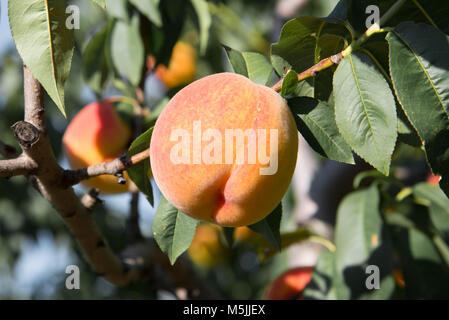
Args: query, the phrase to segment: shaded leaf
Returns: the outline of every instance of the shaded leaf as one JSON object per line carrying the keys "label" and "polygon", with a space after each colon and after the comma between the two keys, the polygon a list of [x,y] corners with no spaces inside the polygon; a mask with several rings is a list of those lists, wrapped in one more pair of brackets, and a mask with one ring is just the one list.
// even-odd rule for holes
{"label": "shaded leaf", "polygon": [[[336,268],[336,289],[338,299],[373,298],[381,296],[385,299],[392,295],[394,286],[388,285],[391,281],[392,263],[392,249],[390,239],[383,224],[379,210],[380,196],[376,186],[372,186],[367,189],[354,192],[345,197],[338,208],[335,238],[336,252],[335,260]],[[367,289],[365,282],[368,276],[365,268],[369,265],[376,265],[379,269],[381,281],[380,289],[371,291]],[[374,294],[371,298],[368,294]],[[384,280],[387,285],[383,286]]]}
{"label": "shaded leaf", "polygon": [[60,0],[50,0],[46,1],[38,0],[31,0],[27,1],[8,1],[8,8],[9,22],[11,30],[17,49],[25,64],[29,69],[33,75],[42,85],[48,94],[65,116],[64,85],[69,74],[70,70],[74,47],[74,37],[73,30],[66,27],[66,9],[67,5],[66,1]]}
{"label": "shaded leaf", "polygon": [[412,228],[410,229],[402,229],[396,233],[396,242],[405,284],[406,297],[409,299],[447,299],[449,296],[447,289],[449,281],[449,274],[446,267],[442,262],[442,260],[431,239],[424,233],[417,229]]}
{"label": "shaded leaf", "polygon": [[429,202],[429,209],[430,215],[432,222],[436,228],[442,232],[449,234],[449,200],[441,189],[437,186],[433,186],[426,183],[421,183],[413,186],[413,192],[415,197],[424,199]]}
{"label": "shaded leaf", "polygon": [[140,24],[138,15],[134,15],[129,24],[123,21],[117,21],[114,28],[111,41],[113,62],[117,70],[128,78],[128,79],[135,87],[139,84],[142,74],[142,69],[144,65],[144,50],[142,40],[140,34]]}
{"label": "shaded leaf", "polygon": [[152,22],[157,26],[160,27],[162,26],[162,19],[159,10],[159,4],[160,0],[130,0],[131,3],[141,12]]}
{"label": "shaded leaf", "polygon": [[109,39],[110,33],[113,27],[113,22],[109,21],[100,31],[93,36],[87,45],[83,53],[83,62],[82,69],[84,78],[89,86],[97,93],[101,93],[107,80],[108,75],[108,71],[107,50],[109,50]]}
{"label": "shaded leaf", "polygon": [[179,211],[162,196],[154,218],[153,229],[154,238],[163,252],[167,255],[172,265],[173,265],[179,256],[188,249],[194,236],[198,221],[190,217]]}
{"label": "shaded leaf", "polygon": [[206,0],[190,0],[195,10],[198,17],[200,29],[200,52],[203,56],[206,50],[209,37],[209,31],[212,23],[212,19],[211,14],[209,10],[208,3]]}
{"label": "shaded leaf", "polygon": [[295,118],[298,129],[310,145],[315,151],[323,156],[333,160],[347,163],[354,164],[353,156],[350,148],[338,131],[334,116],[334,110],[333,106],[321,101],[312,98],[304,97],[297,97],[288,100],[288,104]]}
{"label": "shaded leaf", "polygon": [[448,37],[438,30],[428,25],[405,22],[388,34],[387,39],[390,45],[390,71],[397,97],[407,117],[423,141],[427,158],[433,173],[441,175],[440,185],[448,196],[449,190],[448,184],[449,178],[449,75],[449,46]]}
{"label": "shaded leaf", "polygon": [[277,250],[281,250],[280,224],[282,216],[282,203],[280,203],[267,217],[260,221],[254,224],[247,226],[251,229],[263,235],[266,240]]}
{"label": "shaded leaf", "polygon": [[311,280],[304,290],[304,299],[325,300],[332,300],[336,299],[336,293],[332,281],[335,271],[335,252],[327,251],[321,252],[315,265]]}

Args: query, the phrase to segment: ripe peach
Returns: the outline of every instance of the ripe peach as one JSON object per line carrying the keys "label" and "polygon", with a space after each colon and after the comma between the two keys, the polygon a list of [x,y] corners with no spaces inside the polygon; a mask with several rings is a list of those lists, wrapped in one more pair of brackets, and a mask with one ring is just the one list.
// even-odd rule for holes
{"label": "ripe peach", "polygon": [[233,235],[235,241],[238,242],[251,244],[255,244],[259,243],[264,240],[263,236],[260,234],[256,232],[245,226],[241,227],[235,228]]}
{"label": "ripe peach", "polygon": [[196,67],[196,52],[193,46],[185,42],[178,41],[173,48],[171,57],[169,63],[168,68],[162,64],[157,66],[155,72],[156,77],[169,89],[180,86],[192,81],[195,75]]}
{"label": "ripe peach", "polygon": [[302,299],[302,292],[310,281],[312,276],[313,267],[296,267],[285,272],[278,277],[271,283],[270,283],[265,292],[264,299],[269,300],[281,300],[298,299]]}
{"label": "ripe peach", "polygon": [[[116,111],[112,102],[106,99],[100,102],[94,102],[84,107],[73,119],[67,128],[63,138],[63,147],[72,169],[78,169],[108,161],[121,156],[126,151],[132,136],[131,129],[121,120]],[[103,175],[82,181],[83,185],[89,188],[97,188],[103,193],[118,193],[127,192],[129,187],[129,183],[122,185],[118,184],[116,177],[109,175]]]}
{"label": "ripe peach", "polygon": [[197,228],[194,238],[187,252],[192,261],[199,266],[208,269],[213,267],[219,264],[225,260],[228,254],[228,250],[220,238],[221,228],[212,224],[200,224]]}
{"label": "ripe peach", "polygon": [[178,209],[194,218],[215,223],[219,225],[236,227],[255,223],[266,217],[280,202],[289,185],[295,168],[298,145],[298,135],[294,119],[285,102],[275,91],[267,87],[255,84],[243,76],[231,73],[220,73],[202,78],[185,87],[174,96],[161,113],[155,125],[150,146],[150,159],[154,177],[164,196]]}

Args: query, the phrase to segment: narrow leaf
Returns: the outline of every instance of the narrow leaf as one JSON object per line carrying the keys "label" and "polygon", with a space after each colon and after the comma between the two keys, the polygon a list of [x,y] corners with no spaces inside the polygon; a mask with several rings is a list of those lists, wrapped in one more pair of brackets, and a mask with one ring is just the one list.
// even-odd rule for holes
{"label": "narrow leaf", "polygon": [[74,37],[73,30],[66,27],[66,20],[67,16],[65,11],[67,6],[66,1],[60,0],[50,0],[46,1],[38,0],[30,0],[26,1],[8,1],[8,8],[9,22],[14,40],[18,51],[23,60],[23,62],[30,70],[33,75],[41,84],[65,117],[64,86],[70,71],[74,47]]}
{"label": "narrow leaf", "polygon": [[139,84],[142,74],[142,70],[144,63],[144,50],[142,40],[140,36],[140,24],[138,15],[134,15],[129,24],[123,21],[117,21],[114,27],[112,38],[112,59],[117,70],[127,77],[130,82],[135,86]]}
{"label": "narrow leaf", "polygon": [[191,0],[193,6],[195,10],[198,17],[200,29],[200,53],[205,54],[209,36],[209,31],[212,23],[212,19],[211,15],[207,1],[203,0]]}
{"label": "narrow leaf", "polygon": [[153,229],[153,233],[156,241],[163,252],[166,253],[172,265],[173,265],[178,257],[189,248],[194,236],[198,221],[190,217],[179,211],[173,206],[162,196],[154,218]]}
{"label": "narrow leaf", "polygon": [[83,53],[83,65],[82,67],[83,75],[87,83],[93,90],[99,94],[102,92],[108,76],[108,63],[106,53],[109,49],[108,44],[108,38],[113,26],[113,22],[111,21],[101,29],[98,33],[93,36],[87,45]]}
{"label": "narrow leaf", "polygon": [[373,62],[364,54],[355,52],[342,60],[334,75],[334,94],[336,121],[338,127],[343,137],[353,150],[382,173],[388,175],[392,155],[397,137],[397,117],[394,97],[388,84]]}
{"label": "narrow leaf", "polygon": [[[154,206],[154,201],[153,192],[149,177],[150,167],[150,163],[149,158],[140,163],[131,167],[132,168],[127,169],[127,172],[132,181],[134,182],[141,192],[143,192],[146,196],[151,205]],[[138,138],[134,140],[129,149],[127,153],[128,158],[132,157],[132,156],[149,148],[150,143],[152,134],[153,128],[149,128],[145,133],[141,134]]]}

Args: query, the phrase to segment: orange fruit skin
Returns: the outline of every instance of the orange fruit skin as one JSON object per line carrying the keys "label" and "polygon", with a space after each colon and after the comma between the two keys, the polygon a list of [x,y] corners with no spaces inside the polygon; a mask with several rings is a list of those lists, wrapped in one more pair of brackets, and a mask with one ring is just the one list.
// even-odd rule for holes
{"label": "orange fruit skin", "polygon": [[[224,226],[236,227],[250,225],[263,219],[279,204],[289,185],[295,168],[298,148],[298,135],[296,125],[291,113],[282,97],[270,88],[255,84],[243,76],[231,73],[219,73],[202,78],[185,87],[174,96],[163,110],[155,125],[150,146],[150,158],[152,171],[156,182],[166,199],[181,211],[194,218]],[[278,162],[277,171],[271,175],[261,175],[260,170],[269,166],[258,161],[252,165],[247,161],[239,164],[235,162],[237,149],[233,143],[233,164],[225,161],[217,163],[173,163],[171,156],[173,148],[181,142],[171,139],[173,131],[181,129],[192,135],[195,120],[200,121],[203,133],[209,129],[218,130],[223,140],[227,130],[266,130],[266,154],[270,154],[270,143],[271,129],[277,132]],[[205,150],[211,141],[201,141],[201,150]],[[222,142],[222,159],[225,160],[226,144]],[[245,150],[248,150],[248,139],[245,139]],[[191,142],[190,155],[194,154]]]}
{"label": "orange fruit skin", "polygon": [[[286,300],[291,299],[295,297],[302,292],[310,281],[312,276],[313,267],[298,267],[289,270],[285,272],[279,276],[271,283],[270,283],[265,292],[264,299],[269,300]],[[302,299],[302,295],[298,295],[298,299]]]}
{"label": "orange fruit skin", "polygon": [[[63,136],[63,148],[70,164],[71,168],[75,170],[112,160],[120,156],[126,151],[132,136],[131,130],[120,118],[115,110],[113,103],[107,100],[98,102],[94,102],[84,107],[73,119],[69,124]],[[101,193],[112,194],[127,192],[129,189],[129,183],[121,185],[117,183],[117,178],[110,175],[103,175],[82,181],[82,184],[88,188],[97,188]],[[124,172],[124,176],[128,181],[126,172]]]}
{"label": "orange fruit skin", "polygon": [[157,66],[155,72],[156,77],[169,89],[171,89],[185,84],[191,82],[194,78],[196,70],[196,53],[195,48],[186,42],[178,41],[173,48],[168,67],[162,64]]}
{"label": "orange fruit skin", "polygon": [[205,269],[213,268],[224,261],[228,255],[228,250],[222,242],[220,238],[221,228],[218,226],[211,224],[200,224],[197,228],[191,244],[187,252],[191,260],[197,265]]}

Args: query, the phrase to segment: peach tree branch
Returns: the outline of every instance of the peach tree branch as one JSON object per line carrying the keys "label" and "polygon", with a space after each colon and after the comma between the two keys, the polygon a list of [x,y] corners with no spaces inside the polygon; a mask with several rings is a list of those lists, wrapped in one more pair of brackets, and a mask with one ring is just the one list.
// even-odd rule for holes
{"label": "peach tree branch", "polygon": [[62,173],[64,174],[62,185],[68,187],[80,183],[81,181],[89,179],[97,176],[104,175],[114,175],[116,176],[120,174],[125,170],[149,158],[149,148],[127,159],[125,156],[120,157],[113,160],[90,166],[85,168],[74,170],[66,170]]}
{"label": "peach tree branch", "polygon": [[[342,59],[350,55],[353,51],[357,49],[364,43],[373,35],[379,33],[386,32],[388,28],[384,29],[381,29],[380,26],[386,23],[400,8],[407,0],[397,0],[384,15],[380,18],[379,22],[374,24],[369,28],[365,32],[362,36],[347,47],[342,51],[330,57],[323,59],[319,62],[313,66],[306,70],[298,74],[298,83],[309,78],[316,76],[318,72],[325,70],[331,67],[340,63]],[[285,76],[291,69],[286,69],[284,74],[278,82],[274,84],[271,88],[277,92],[281,92],[282,86]]]}

